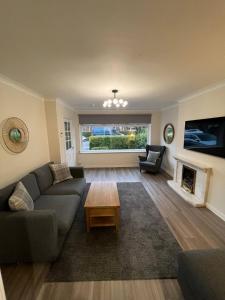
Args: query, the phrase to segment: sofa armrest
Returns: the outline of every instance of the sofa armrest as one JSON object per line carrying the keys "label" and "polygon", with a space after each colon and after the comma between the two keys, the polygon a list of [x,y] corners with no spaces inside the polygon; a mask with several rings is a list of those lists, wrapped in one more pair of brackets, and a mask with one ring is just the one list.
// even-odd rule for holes
{"label": "sofa armrest", "polygon": [[139,161],[146,161],[146,156],[137,156],[139,157]]}
{"label": "sofa armrest", "polygon": [[70,171],[72,176],[75,178],[84,178],[84,168],[82,167],[70,167]]}
{"label": "sofa armrest", "polygon": [[1,243],[0,252],[0,263],[7,263],[25,261],[37,261],[35,262],[47,261],[55,259],[58,253],[58,229],[55,210],[36,210],[32,211],[8,212],[0,212],[0,239]]}

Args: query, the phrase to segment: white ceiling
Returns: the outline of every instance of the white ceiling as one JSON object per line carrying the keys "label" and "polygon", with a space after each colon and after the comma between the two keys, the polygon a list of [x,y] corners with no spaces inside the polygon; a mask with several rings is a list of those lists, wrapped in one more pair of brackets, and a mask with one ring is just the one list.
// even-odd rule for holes
{"label": "white ceiling", "polygon": [[47,0],[32,1],[28,0],[0,0],[0,72],[49,98],[61,98],[67,103],[75,107],[84,108],[101,107],[102,101],[110,97],[112,88],[116,88],[120,90],[119,96],[129,101],[129,108],[147,108],[158,109],[172,104],[177,100],[197,90],[225,79],[225,0],[220,0],[84,0],[57,0],[53,1]]}

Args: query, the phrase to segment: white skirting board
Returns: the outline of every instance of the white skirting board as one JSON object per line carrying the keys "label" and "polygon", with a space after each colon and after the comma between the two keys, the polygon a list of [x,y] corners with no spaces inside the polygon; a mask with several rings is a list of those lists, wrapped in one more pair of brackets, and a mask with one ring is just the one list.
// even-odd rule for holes
{"label": "white skirting board", "polygon": [[173,178],[174,174],[174,171],[172,170],[167,169],[162,166],[161,169],[167,174]]}
{"label": "white skirting board", "polygon": [[[216,215],[224,221],[225,221],[225,214],[220,212],[219,210],[209,203],[206,203],[206,208],[213,212]],[[180,193],[180,189],[177,189],[172,180],[168,180],[170,181],[167,181],[168,185],[177,193],[184,199],[185,195],[186,192],[184,190],[183,194],[181,191]],[[191,202],[190,202],[188,198],[186,199],[185,200],[196,207],[203,207],[200,205],[201,206],[196,205],[198,206],[195,205]]]}
{"label": "white skirting board", "polygon": [[210,203],[206,203],[206,207],[220,218],[224,221],[225,221],[225,214],[223,213],[222,213],[212,205]]}

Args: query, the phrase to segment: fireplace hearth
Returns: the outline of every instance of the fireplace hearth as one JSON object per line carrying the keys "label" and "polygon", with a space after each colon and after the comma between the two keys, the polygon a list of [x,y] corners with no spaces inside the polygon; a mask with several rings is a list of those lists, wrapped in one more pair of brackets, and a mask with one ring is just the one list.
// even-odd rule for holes
{"label": "fireplace hearth", "polygon": [[183,165],[182,176],[181,186],[185,189],[184,190],[192,194],[196,193],[195,192],[195,188],[196,174],[196,170],[193,169],[185,165]]}

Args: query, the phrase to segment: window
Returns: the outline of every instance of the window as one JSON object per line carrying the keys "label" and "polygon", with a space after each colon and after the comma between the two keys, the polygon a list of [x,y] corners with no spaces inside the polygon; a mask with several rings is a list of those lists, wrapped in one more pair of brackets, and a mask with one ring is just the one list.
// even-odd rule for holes
{"label": "window", "polygon": [[149,124],[112,124],[96,125],[82,124],[80,126],[81,148],[81,152],[124,152],[128,151],[131,152],[144,150],[147,143],[149,142],[150,128]]}

